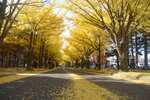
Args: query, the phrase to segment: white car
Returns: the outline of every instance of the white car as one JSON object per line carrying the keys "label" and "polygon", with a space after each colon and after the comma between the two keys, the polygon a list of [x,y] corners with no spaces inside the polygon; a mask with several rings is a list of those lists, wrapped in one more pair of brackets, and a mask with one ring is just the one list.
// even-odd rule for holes
{"label": "white car", "polygon": [[144,66],[144,64],[140,63],[138,63],[138,66],[141,68],[145,67]]}

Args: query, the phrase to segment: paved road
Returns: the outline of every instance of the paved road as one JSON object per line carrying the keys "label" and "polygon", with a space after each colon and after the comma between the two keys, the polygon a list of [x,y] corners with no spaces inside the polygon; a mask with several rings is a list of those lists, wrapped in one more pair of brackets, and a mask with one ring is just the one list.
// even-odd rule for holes
{"label": "paved road", "polygon": [[67,70],[73,73],[75,73],[79,75],[81,75],[79,76],[87,80],[92,82],[101,87],[103,87],[108,90],[121,96],[125,96],[129,97],[125,99],[129,100],[150,100],[150,86],[148,85],[144,85],[138,84],[131,82],[123,80],[114,79],[107,77],[106,77],[102,75],[89,74],[88,72],[88,74],[84,72],[81,72],[73,70]]}
{"label": "paved road", "polygon": [[111,79],[111,78],[99,75],[91,74],[70,69],[57,69],[50,72],[45,73],[33,76],[23,79],[18,80],[5,84],[0,85],[0,100],[118,100],[124,100],[122,99],[129,100],[150,100],[150,86],[135,84],[131,82],[121,80]]}

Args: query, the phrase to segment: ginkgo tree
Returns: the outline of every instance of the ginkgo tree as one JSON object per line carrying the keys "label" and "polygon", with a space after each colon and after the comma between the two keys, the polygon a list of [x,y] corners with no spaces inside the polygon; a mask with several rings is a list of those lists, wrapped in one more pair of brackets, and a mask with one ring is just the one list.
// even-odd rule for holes
{"label": "ginkgo tree", "polygon": [[[71,65],[72,67],[77,65],[78,68],[80,66],[76,64],[79,62],[80,58],[82,58],[82,64],[83,64],[84,58],[83,60],[83,55],[80,53],[82,52],[80,52],[72,45],[67,45],[64,49],[63,51],[64,53],[63,59],[66,64],[68,64],[69,68]],[[83,67],[84,65],[80,65]]]}
{"label": "ginkgo tree", "polygon": [[73,36],[76,40],[84,45],[88,45],[90,47],[94,49],[98,56],[97,55],[98,60],[97,65],[99,66],[96,66],[100,69],[101,68],[101,64],[102,60],[101,57],[105,55],[104,52],[105,54],[105,50],[108,46],[110,42],[110,39],[109,39],[107,34],[102,30],[98,29],[98,28],[82,22],[78,22],[77,25],[77,29],[76,29],[70,32],[74,35]]}
{"label": "ginkgo tree", "polygon": [[[77,55],[78,59],[80,59],[82,63],[84,59],[86,63],[86,67],[89,68],[90,66],[89,60],[95,52],[95,55],[96,53],[98,59],[97,62],[94,63],[99,66],[95,66],[99,69],[101,69],[101,64],[103,60],[103,59],[100,58],[103,56],[104,56],[105,50],[108,46],[108,45],[110,42],[110,41],[106,33],[102,30],[98,29],[98,28],[83,22],[79,21],[78,19],[74,19],[74,23],[75,21],[76,28],[70,30],[70,37],[68,38],[67,39],[69,43],[70,46],[75,49],[74,53]],[[72,55],[71,57],[73,57]],[[67,52],[68,54],[68,51]]]}
{"label": "ginkgo tree", "polygon": [[82,16],[84,19],[83,21],[90,24],[95,26],[105,31],[108,35],[110,39],[113,43],[116,48],[118,55],[119,55],[120,63],[121,70],[125,70],[124,71],[128,70],[128,35],[129,35],[137,29],[138,29],[141,24],[145,21],[144,19],[147,13],[145,13],[149,8],[150,3],[149,0],[81,0],[83,1],[75,0],[66,0],[68,3],[68,5],[65,5],[65,8],[72,11],[78,15],[78,16]]}
{"label": "ginkgo tree", "polygon": [[30,68],[32,64],[31,64],[33,59],[32,56],[32,55],[36,46],[37,48],[39,44],[40,49],[39,56],[39,66],[42,66],[43,64],[43,60],[44,54],[46,43],[49,39],[51,39],[50,37],[54,35],[60,35],[60,34],[62,31],[63,25],[64,27],[62,18],[57,16],[57,15],[53,13],[53,8],[51,7],[46,6],[42,8],[40,7],[35,7],[31,10],[27,7],[28,8],[24,7],[24,9],[22,11],[22,15],[19,16],[19,19],[22,21],[20,22],[25,24],[24,25],[25,29],[28,29],[28,33],[29,37],[27,37],[28,43],[29,41],[28,48],[28,67]]}
{"label": "ginkgo tree", "polygon": [[43,44],[39,45],[38,56],[39,67],[44,66],[46,69],[46,67],[51,68],[55,67],[53,66],[58,66],[60,61],[63,59],[61,59],[62,57],[62,51],[61,53],[62,41],[60,35],[54,35],[56,36],[51,36],[49,37],[50,39],[46,41],[45,42],[43,46]]}
{"label": "ginkgo tree", "polygon": [[19,15],[21,10],[26,6],[31,6],[29,7],[37,6],[39,4],[44,3],[44,1],[38,0],[1,0],[0,3],[0,43],[2,43],[6,37],[10,32],[10,31],[13,27],[13,24],[17,22],[18,20],[17,21],[17,16]]}
{"label": "ginkgo tree", "polygon": [[[63,31],[63,29],[64,25],[62,16],[59,16],[55,14],[53,9],[54,9],[52,5],[48,5],[38,4],[35,6],[24,6],[23,10],[22,8],[20,12],[20,13],[17,17],[17,23],[16,21],[13,25],[13,28],[8,32],[12,33],[8,35],[6,39],[5,37],[5,42],[12,42],[16,44],[19,44],[26,48],[24,53],[27,63],[27,69],[30,70],[33,65],[33,63],[36,63],[36,67],[37,65],[40,67],[44,66],[45,67],[47,62],[51,61],[57,63],[60,61],[61,55],[61,50],[60,50],[62,46],[61,38],[60,36]],[[55,47],[54,45],[55,43]]]}

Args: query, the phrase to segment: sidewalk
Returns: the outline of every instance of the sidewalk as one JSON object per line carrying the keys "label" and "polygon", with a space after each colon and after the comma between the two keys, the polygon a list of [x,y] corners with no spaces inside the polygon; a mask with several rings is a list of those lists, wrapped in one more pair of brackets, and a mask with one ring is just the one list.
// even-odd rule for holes
{"label": "sidewalk", "polygon": [[90,69],[83,69],[75,68],[73,69],[78,70],[86,72],[95,74],[99,74],[108,75],[110,77],[120,79],[132,81],[137,83],[141,83],[145,84],[150,85],[150,72],[148,71],[144,71],[130,72],[121,72],[117,70],[112,70],[104,69],[100,70]]}
{"label": "sidewalk", "polygon": [[34,71],[26,71],[26,68],[6,68],[8,69],[4,68],[0,68],[0,84],[8,83],[13,81],[16,80],[22,79],[28,77],[29,77],[35,74],[38,74],[51,71],[55,69],[51,69],[37,68],[32,70]]}
{"label": "sidewalk", "polygon": [[113,76],[125,78],[136,80],[147,81],[145,82],[150,82],[150,73],[142,72],[120,72],[113,74]]}

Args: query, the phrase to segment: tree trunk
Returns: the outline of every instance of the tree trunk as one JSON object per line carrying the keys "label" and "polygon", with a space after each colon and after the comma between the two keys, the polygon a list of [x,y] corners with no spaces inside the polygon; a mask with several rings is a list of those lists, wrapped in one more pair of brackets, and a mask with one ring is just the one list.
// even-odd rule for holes
{"label": "tree trunk", "polygon": [[86,58],[86,63],[87,69],[90,69],[90,64],[89,57]]}
{"label": "tree trunk", "polygon": [[117,55],[116,54],[117,62],[117,67],[118,71],[120,68],[119,60],[119,56]]}
{"label": "tree trunk", "polygon": [[44,57],[45,59],[44,64],[45,62],[44,66],[45,64],[45,68],[48,68],[48,51],[45,50],[45,57]]}
{"label": "tree trunk", "polygon": [[17,60],[17,54],[18,53],[14,52],[13,62],[12,63],[13,67],[17,67],[17,62],[16,64]]}
{"label": "tree trunk", "polygon": [[8,58],[5,58],[5,67],[8,68]]}
{"label": "tree trunk", "polygon": [[84,57],[82,57],[81,62],[82,65],[81,66],[82,70],[84,66]]}
{"label": "tree trunk", "polygon": [[19,66],[20,60],[20,52],[18,52],[17,57],[17,66]]}
{"label": "tree trunk", "polygon": [[8,58],[8,67],[11,67],[11,53],[8,53],[9,57]]}
{"label": "tree trunk", "polygon": [[32,55],[31,51],[29,51],[28,56],[27,69],[27,70],[31,70],[32,64]]}
{"label": "tree trunk", "polygon": [[137,37],[137,33],[135,36],[135,49],[136,53],[135,57],[136,55],[135,60],[135,65],[138,66],[138,48]]}
{"label": "tree trunk", "polygon": [[42,50],[41,45],[39,51],[40,51],[39,54],[38,63],[38,67],[41,68],[41,52],[42,52],[41,48]]}
{"label": "tree trunk", "polygon": [[123,43],[121,45],[119,51],[120,49],[119,54],[120,52],[120,58],[119,56],[120,62],[120,69],[123,71],[128,71],[128,37],[126,36],[125,35]]}
{"label": "tree trunk", "polygon": [[4,64],[4,54],[2,54],[1,65],[3,68]]}
{"label": "tree trunk", "polygon": [[147,35],[144,35],[144,63],[145,67],[148,67],[148,57],[147,54],[148,56],[147,47]]}
{"label": "tree trunk", "polygon": [[0,55],[0,68],[2,64],[2,55]]}
{"label": "tree trunk", "polygon": [[45,48],[45,41],[42,41],[41,44],[40,50],[39,63],[39,64],[40,69],[43,65],[43,61]]}
{"label": "tree trunk", "polygon": [[132,57],[135,64],[134,52],[133,41],[132,34],[131,36],[131,47]]}
{"label": "tree trunk", "polygon": [[114,51],[115,56],[116,54],[117,62],[117,67],[119,71],[120,68],[119,59],[119,55],[116,49]]}
{"label": "tree trunk", "polygon": [[32,64],[32,58],[33,54],[32,56],[33,52],[33,46],[32,48],[33,44],[33,32],[31,32],[30,37],[30,41],[28,51],[28,57],[27,66],[27,70],[31,70]]}
{"label": "tree trunk", "polygon": [[99,36],[99,43],[98,56],[98,68],[100,71],[101,67],[101,46],[100,41],[101,41]]}
{"label": "tree trunk", "polygon": [[[0,5],[0,32],[2,29],[3,23],[5,18],[5,14],[7,5],[7,0],[3,0]],[[2,41],[1,39],[0,41]]]}

